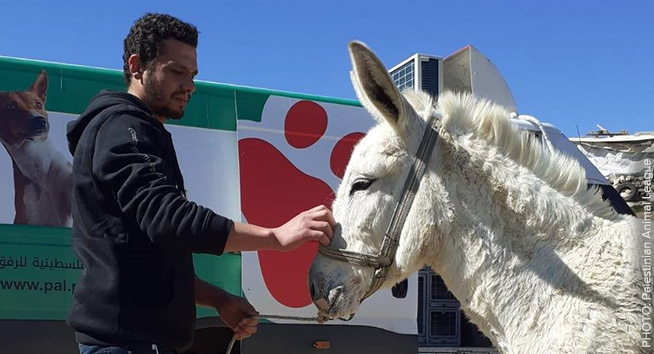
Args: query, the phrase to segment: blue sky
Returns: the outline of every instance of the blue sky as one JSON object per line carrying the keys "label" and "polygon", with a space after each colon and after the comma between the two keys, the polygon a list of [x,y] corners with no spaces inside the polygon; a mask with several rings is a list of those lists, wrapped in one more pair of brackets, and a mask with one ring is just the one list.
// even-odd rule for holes
{"label": "blue sky", "polygon": [[349,79],[350,63],[346,48],[347,42],[355,38],[366,42],[388,67],[417,52],[445,56],[468,44],[474,45],[496,65],[509,84],[521,113],[529,114],[556,125],[567,135],[575,137],[577,125],[582,135],[599,124],[611,130],[627,129],[631,132],[654,129],[654,1],[554,0],[493,0],[309,1],[217,1],[51,1],[34,0],[4,2],[0,14],[0,55],[121,69],[122,42],[132,22],[145,12],[166,12],[195,24],[201,32],[198,50],[199,79],[337,97],[355,98]]}

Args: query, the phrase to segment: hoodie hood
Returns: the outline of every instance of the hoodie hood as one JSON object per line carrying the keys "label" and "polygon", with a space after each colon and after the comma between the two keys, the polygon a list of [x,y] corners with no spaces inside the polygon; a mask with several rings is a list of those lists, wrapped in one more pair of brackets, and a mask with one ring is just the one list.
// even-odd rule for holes
{"label": "hoodie hood", "polygon": [[120,92],[104,90],[92,98],[86,110],[80,115],[78,119],[71,121],[67,123],[67,136],[69,151],[73,155],[84,130],[94,118],[106,109],[116,105],[126,105],[135,106],[151,115],[154,113],[139,99],[135,96],[126,92]]}

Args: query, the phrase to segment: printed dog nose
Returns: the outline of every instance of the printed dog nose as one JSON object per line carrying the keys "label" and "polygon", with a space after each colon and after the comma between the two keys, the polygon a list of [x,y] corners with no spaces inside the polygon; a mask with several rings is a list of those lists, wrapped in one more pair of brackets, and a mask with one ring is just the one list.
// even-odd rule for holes
{"label": "printed dog nose", "polygon": [[36,131],[37,130],[42,130],[46,128],[47,122],[45,118],[41,116],[34,116],[30,121],[29,125],[31,129],[32,130]]}

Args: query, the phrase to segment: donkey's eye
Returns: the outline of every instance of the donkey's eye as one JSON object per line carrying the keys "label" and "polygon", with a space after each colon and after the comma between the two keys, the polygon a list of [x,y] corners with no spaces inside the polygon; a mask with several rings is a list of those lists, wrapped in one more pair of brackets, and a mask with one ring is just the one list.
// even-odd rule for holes
{"label": "donkey's eye", "polygon": [[37,101],[35,102],[36,104],[36,108],[38,109],[42,109],[42,105],[41,102]]}
{"label": "donkey's eye", "polygon": [[356,191],[360,191],[368,189],[370,186],[375,180],[373,179],[357,179],[352,186],[352,188],[350,192],[350,196],[353,195]]}

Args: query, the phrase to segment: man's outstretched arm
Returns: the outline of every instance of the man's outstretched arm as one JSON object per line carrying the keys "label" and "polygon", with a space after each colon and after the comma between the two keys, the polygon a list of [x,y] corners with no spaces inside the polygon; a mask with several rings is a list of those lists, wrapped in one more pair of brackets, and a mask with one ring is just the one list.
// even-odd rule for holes
{"label": "man's outstretched arm", "polygon": [[283,225],[277,228],[269,229],[250,224],[234,223],[228,237],[224,250],[226,252],[264,250],[292,251],[306,242],[319,242],[324,245],[328,245],[333,237],[333,227],[336,225],[331,212],[326,206],[321,205],[301,213]]}

